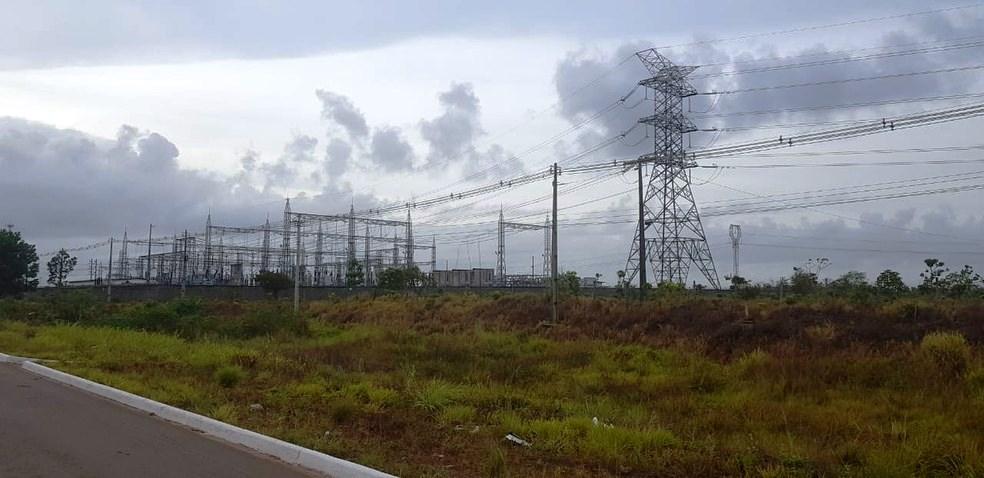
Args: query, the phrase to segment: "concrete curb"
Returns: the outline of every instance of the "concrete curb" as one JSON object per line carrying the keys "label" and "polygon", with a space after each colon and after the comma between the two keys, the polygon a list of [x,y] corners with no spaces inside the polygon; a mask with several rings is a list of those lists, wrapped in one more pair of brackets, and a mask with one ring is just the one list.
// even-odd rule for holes
{"label": "concrete curb", "polygon": [[0,363],[6,363],[19,364],[32,361],[32,359],[0,353]]}
{"label": "concrete curb", "polygon": [[0,354],[0,362],[18,363],[26,370],[53,380],[158,416],[166,420],[191,428],[209,436],[240,445],[258,452],[275,457],[287,463],[299,466],[322,473],[332,478],[397,478],[391,475],[351,462],[218,421],[133,394],[97,383],[43,366],[25,359]]}

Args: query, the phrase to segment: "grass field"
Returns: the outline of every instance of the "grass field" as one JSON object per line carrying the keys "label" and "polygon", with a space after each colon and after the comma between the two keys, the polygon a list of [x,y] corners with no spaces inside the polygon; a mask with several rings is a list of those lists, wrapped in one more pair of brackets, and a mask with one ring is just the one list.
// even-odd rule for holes
{"label": "grass field", "polygon": [[[444,296],[367,298],[309,303],[298,320],[278,305],[224,302],[98,305],[84,297],[50,303],[0,301],[0,352],[55,360],[53,367],[212,417],[406,477],[825,476],[984,476],[984,303],[977,299],[898,299],[854,303],[833,299],[789,301],[679,297],[654,299],[642,305],[613,299],[570,299],[565,302],[560,326],[541,327],[549,305],[538,296]],[[533,444],[529,448],[502,439],[510,431]]]}

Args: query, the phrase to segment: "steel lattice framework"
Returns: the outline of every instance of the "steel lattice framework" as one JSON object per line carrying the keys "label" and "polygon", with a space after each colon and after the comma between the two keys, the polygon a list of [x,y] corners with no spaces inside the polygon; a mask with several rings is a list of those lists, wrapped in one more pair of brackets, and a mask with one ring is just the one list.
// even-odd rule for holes
{"label": "steel lattice framework", "polygon": [[684,146],[684,134],[698,129],[683,113],[683,99],[698,94],[685,78],[698,67],[675,65],[653,48],[636,53],[652,76],[638,83],[652,92],[655,113],[638,121],[651,126],[654,131],[654,149],[652,153],[641,156],[637,162],[639,168],[649,165],[650,171],[642,205],[643,212],[630,251],[626,267],[627,279],[631,282],[639,273],[641,265],[639,260],[640,234],[643,234],[646,255],[651,263],[655,274],[652,281],[657,284],[666,282],[685,284],[691,264],[695,264],[713,288],[721,287],[718,278],[691,187],[691,168],[696,167],[696,162],[688,158]]}

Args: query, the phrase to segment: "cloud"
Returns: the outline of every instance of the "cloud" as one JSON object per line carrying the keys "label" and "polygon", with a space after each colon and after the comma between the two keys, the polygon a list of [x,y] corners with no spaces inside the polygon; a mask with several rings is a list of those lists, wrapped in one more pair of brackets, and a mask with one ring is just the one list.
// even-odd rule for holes
{"label": "cloud", "polygon": [[403,136],[402,132],[399,128],[388,126],[382,126],[374,129],[371,139],[369,157],[374,165],[380,167],[386,172],[399,172],[412,170],[415,155],[413,149]]}
{"label": "cloud", "polygon": [[501,145],[492,144],[483,151],[476,144],[477,140],[485,134],[481,122],[481,108],[479,99],[470,83],[452,83],[448,90],[439,93],[438,100],[443,112],[433,119],[421,121],[419,127],[421,136],[428,145],[429,151],[424,167],[432,172],[444,173],[449,165],[462,165],[462,173],[470,180],[475,181],[484,180],[490,177],[502,178],[522,174],[525,168],[522,162],[504,149]]}
{"label": "cloud", "polygon": [[[271,183],[290,175],[261,163],[256,152],[248,151],[241,160],[243,168],[239,174],[226,178],[203,172],[179,168],[177,164],[179,149],[163,135],[127,126],[121,127],[116,139],[112,140],[16,118],[0,117],[0,207],[0,222],[13,224],[32,240],[55,241],[59,244],[77,244],[81,238],[105,237],[128,226],[132,229],[154,222],[157,231],[200,230],[209,209],[218,223],[233,225],[261,224],[267,212],[278,212],[283,204],[283,197],[267,189],[256,189],[242,176],[253,174],[285,175],[279,178],[267,178]],[[295,209],[338,212],[336,206],[352,200],[352,190],[329,183],[319,188],[318,192],[293,201]],[[287,144],[278,164],[310,164],[314,145],[310,138],[300,135]],[[369,208],[378,202],[372,196],[360,195],[355,200]]]}
{"label": "cloud", "polygon": [[423,139],[429,144],[430,150],[427,160],[427,167],[437,168],[445,166],[450,162],[460,160],[464,154],[474,148],[473,142],[484,133],[480,124],[480,104],[471,84],[467,83],[453,83],[449,90],[438,94],[439,102],[444,111],[441,115],[431,120],[421,121],[420,130]]}
{"label": "cloud", "polygon": [[353,149],[350,143],[337,138],[332,138],[326,147],[325,156],[325,170],[328,175],[330,180],[334,179],[345,173],[348,169],[352,154]]}
{"label": "cloud", "polygon": [[[780,52],[774,46],[762,45],[735,48],[726,43],[702,43],[680,48],[662,49],[661,53],[678,65],[705,65],[690,75],[690,83],[703,93],[740,90],[901,74],[979,64],[979,47],[931,49],[942,45],[934,42],[949,40],[945,45],[970,44],[972,40],[952,41],[956,39],[979,38],[984,32],[984,24],[955,15],[930,15],[917,17],[895,30],[887,30],[876,43],[876,47],[852,52],[829,47],[821,43]],[[973,71],[906,76],[877,80],[843,82],[809,87],[780,88],[720,95],[701,95],[684,100],[685,113],[701,128],[732,128],[727,133],[694,133],[688,141],[688,149],[699,149],[719,138],[724,142],[738,142],[782,132],[790,134],[824,127],[812,126],[769,128],[764,126],[878,118],[944,107],[946,103],[915,103],[849,108],[809,109],[821,106],[843,105],[975,92],[981,86],[980,75]],[[648,41],[626,42],[606,54],[583,50],[571,53],[557,65],[554,81],[560,104],[558,110],[560,116],[572,124],[587,120],[627,93],[640,80],[649,76],[633,53],[652,46]],[[644,100],[641,88],[622,105],[594,120],[580,131],[575,142],[563,151],[568,154],[577,150],[577,146],[592,145],[632,128],[639,118],[652,113],[652,102]],[[606,151],[618,156],[642,154],[652,147],[647,141],[635,146],[636,140],[645,138],[644,128],[639,126],[624,139]],[[757,72],[763,67],[787,64],[815,63],[846,57],[857,60]],[[776,112],[765,114],[735,114],[789,109],[807,109],[799,112]],[[916,51],[911,54],[875,57],[883,52]],[[739,72],[735,75],[718,75],[723,72]]]}
{"label": "cloud", "polygon": [[[297,187],[301,171],[304,166],[315,162],[315,150],[318,142],[316,138],[301,134],[295,134],[292,140],[285,144],[283,152],[275,163],[261,164],[259,168],[264,182],[264,191],[271,191],[275,189],[284,190],[293,187]],[[317,182],[319,178],[315,175],[312,179]]]}
{"label": "cloud", "polygon": [[[835,217],[819,220],[802,219],[798,222],[780,222],[767,217],[751,218],[742,221],[741,274],[759,281],[769,280],[792,273],[792,267],[799,266],[810,258],[828,257],[832,264],[823,276],[833,278],[851,270],[864,271],[872,281],[882,269],[899,270],[911,285],[919,280],[918,273],[923,270],[923,259],[938,258],[957,269],[967,264],[984,269],[984,256],[980,252],[981,241],[976,239],[984,235],[984,219],[977,217],[960,217],[951,210],[937,207],[932,209],[922,208],[907,208],[891,214],[863,213],[858,216],[859,222]],[[730,247],[720,247],[716,250],[718,271],[722,276],[731,271],[730,254],[720,254]],[[708,233],[716,238],[712,242],[727,243],[727,227],[722,225],[709,228]]]}
{"label": "cloud", "polygon": [[369,132],[369,128],[365,118],[361,111],[356,107],[348,97],[320,89],[315,92],[322,104],[322,118],[326,120],[331,121],[343,127],[344,129],[353,140],[361,140],[368,136]]}

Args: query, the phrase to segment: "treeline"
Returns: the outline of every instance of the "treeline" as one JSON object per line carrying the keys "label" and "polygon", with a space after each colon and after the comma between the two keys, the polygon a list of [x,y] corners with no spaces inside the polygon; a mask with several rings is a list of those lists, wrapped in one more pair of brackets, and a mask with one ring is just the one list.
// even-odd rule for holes
{"label": "treeline", "polygon": [[919,274],[920,280],[914,287],[910,287],[899,272],[889,269],[882,271],[871,282],[863,271],[850,271],[836,278],[820,280],[817,273],[803,268],[794,268],[791,277],[763,283],[751,283],[741,276],[726,277],[731,283],[730,288],[740,296],[749,298],[768,294],[790,294],[801,295],[826,294],[850,297],[862,297],[874,295],[891,296],[920,295],[957,297],[984,296],[984,278],[968,264],[957,270],[950,270],[942,260],[934,258],[924,259],[925,270]]}

